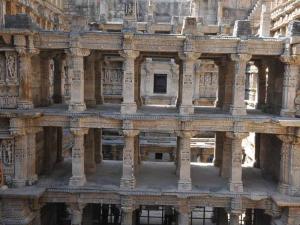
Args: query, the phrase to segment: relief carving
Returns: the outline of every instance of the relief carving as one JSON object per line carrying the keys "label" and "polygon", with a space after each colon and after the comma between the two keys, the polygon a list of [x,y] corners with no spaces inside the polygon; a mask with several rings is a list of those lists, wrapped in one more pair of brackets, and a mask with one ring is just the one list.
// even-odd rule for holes
{"label": "relief carving", "polygon": [[17,82],[17,54],[13,52],[6,52],[6,66],[7,70],[6,75],[6,81],[9,82]]}

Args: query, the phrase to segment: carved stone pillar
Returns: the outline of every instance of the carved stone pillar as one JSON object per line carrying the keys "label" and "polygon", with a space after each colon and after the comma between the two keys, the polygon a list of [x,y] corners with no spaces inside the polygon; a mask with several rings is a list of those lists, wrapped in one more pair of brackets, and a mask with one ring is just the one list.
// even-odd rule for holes
{"label": "carved stone pillar", "polygon": [[135,177],[135,164],[135,153],[135,138],[139,133],[139,131],[135,130],[123,130],[124,139],[123,160],[123,174],[121,180],[121,188],[130,189],[136,188],[135,187],[136,182]]}
{"label": "carved stone pillar", "polygon": [[95,133],[95,129],[89,129],[88,134],[85,136],[84,141],[85,153],[85,161],[84,159],[85,169],[86,173],[92,173],[96,172],[96,168],[95,153]]}
{"label": "carved stone pillar", "polygon": [[121,207],[122,213],[122,218],[121,225],[132,225],[134,224],[133,217],[133,211],[134,211],[133,207],[129,206],[123,206]]}
{"label": "carved stone pillar", "polygon": [[41,77],[42,75],[41,81],[42,79],[41,86],[41,92],[42,104],[43,106],[47,106],[53,103],[53,98],[54,90],[53,85],[54,87],[54,63],[53,58],[52,58],[47,54],[48,55],[43,55],[40,57],[41,65],[41,73],[42,71]]}
{"label": "carved stone pillar", "polygon": [[188,225],[190,224],[190,220],[189,218],[191,211],[190,207],[189,206],[186,202],[184,202],[180,204],[178,210],[178,225]]}
{"label": "carved stone pillar", "polygon": [[223,153],[222,154],[222,164],[220,173],[221,177],[225,178],[229,178],[230,174],[231,155],[232,143],[231,139],[224,135]]}
{"label": "carved stone pillar", "polygon": [[201,54],[192,52],[186,52],[184,53],[179,55],[180,57],[183,61],[182,66],[182,70],[183,74],[181,78],[180,86],[179,91],[179,110],[180,114],[193,114],[194,112],[193,102],[194,92],[194,84],[195,68],[195,64],[198,58],[199,58]]}
{"label": "carved stone pillar", "polygon": [[248,62],[251,58],[251,55],[245,54],[234,54],[236,55],[231,55],[231,59],[235,62],[235,67],[233,84],[233,95],[231,108],[230,110],[232,115],[246,115],[245,92],[246,67]]}
{"label": "carved stone pillar", "polygon": [[240,213],[231,212],[230,215],[230,225],[239,225],[240,224],[239,221]]}
{"label": "carved stone pillar", "polygon": [[68,67],[71,78],[71,97],[69,106],[69,110],[74,111],[83,111],[87,108],[86,107],[84,100],[84,57],[88,56],[90,54],[90,50],[86,49],[76,48],[71,48],[69,52],[68,53],[68,58],[69,56],[68,63],[69,63]]}
{"label": "carved stone pillar", "polygon": [[86,58],[85,75],[85,90],[84,88],[85,96],[85,101],[87,105],[88,106],[92,107],[96,106],[96,95],[95,91],[96,87],[95,83],[96,79],[95,70],[95,56],[96,55],[92,54],[90,56]]}
{"label": "carved stone pillar", "polygon": [[19,90],[19,98],[17,102],[18,108],[21,109],[32,109],[33,107],[32,90],[32,71],[31,58],[33,55],[38,53],[38,50],[33,48],[28,50],[27,47],[27,41],[24,35],[15,35],[14,38],[14,42],[17,47],[16,48],[17,51],[19,55],[19,72],[20,76],[19,81],[20,79]]}
{"label": "carved stone pillar", "polygon": [[124,75],[123,78],[123,101],[121,105],[121,113],[124,114],[128,114],[135,113],[137,109],[137,105],[135,101],[135,68],[135,59],[139,56],[139,52],[131,50],[125,50],[120,52],[120,56],[124,57],[123,70]]}
{"label": "carved stone pillar", "polygon": [[179,153],[178,157],[179,161],[179,173],[178,190],[184,191],[188,191],[192,190],[191,173],[191,168],[190,164],[191,156],[191,150],[190,145],[192,136],[193,136],[192,132],[183,131],[179,133],[179,140],[178,142],[179,146],[177,146],[179,149]]}
{"label": "carved stone pillar", "polygon": [[242,140],[249,135],[246,133],[226,132],[226,137],[231,139],[232,144],[231,153],[231,160],[229,174],[229,190],[233,192],[243,192],[242,173]]}
{"label": "carved stone pillar", "polygon": [[74,138],[74,144],[72,150],[72,176],[70,180],[69,185],[74,186],[81,186],[85,184],[86,180],[85,172],[84,167],[84,139],[84,135],[88,133],[88,129],[86,128],[71,128],[71,133],[73,134]]}
{"label": "carved stone pillar", "polygon": [[11,119],[10,124],[10,132],[13,137],[14,135],[15,143],[15,173],[13,181],[13,186],[18,187],[22,187],[26,185],[28,176],[28,155],[27,138],[25,130],[25,123],[22,119]]}
{"label": "carved stone pillar", "polygon": [[286,57],[285,55],[281,57],[282,62],[285,64],[283,82],[283,88],[282,103],[281,116],[287,116],[294,117],[296,111],[295,106],[295,102],[297,86],[299,70],[299,64],[300,62],[299,57],[287,56]]}
{"label": "carved stone pillar", "polygon": [[28,182],[30,185],[35,183],[38,179],[37,172],[36,163],[37,157],[36,159],[37,154],[36,150],[36,136],[37,132],[41,131],[43,129],[33,128],[29,128],[31,129],[27,129],[26,131],[28,135],[28,143],[27,141],[28,147]]}
{"label": "carved stone pillar", "polygon": [[280,193],[285,194],[289,194],[289,188],[290,178],[289,180],[290,174],[290,163],[291,157],[292,143],[294,139],[293,136],[287,135],[280,135],[276,136],[282,141],[281,153],[280,166],[280,173],[279,184],[278,189]]}
{"label": "carved stone pillar", "polygon": [[262,37],[268,37],[270,36],[271,22],[271,0],[267,0],[269,1],[265,1],[263,5],[262,3],[261,17],[260,21],[259,36]]}
{"label": "carved stone pillar", "polygon": [[292,147],[290,161],[291,165],[290,174],[290,191],[289,191],[291,195],[294,195],[300,191],[300,139],[298,136],[296,139],[295,137]]}
{"label": "carved stone pillar", "polygon": [[71,215],[71,225],[82,225],[83,209],[84,211],[85,204],[79,203],[72,203],[68,205],[68,209]]}

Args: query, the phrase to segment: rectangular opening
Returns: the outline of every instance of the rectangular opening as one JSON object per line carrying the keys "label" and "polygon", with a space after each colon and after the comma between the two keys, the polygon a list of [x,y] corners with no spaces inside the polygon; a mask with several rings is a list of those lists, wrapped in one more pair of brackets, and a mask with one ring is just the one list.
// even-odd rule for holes
{"label": "rectangular opening", "polygon": [[164,94],[167,93],[167,74],[154,74],[154,93]]}
{"label": "rectangular opening", "polygon": [[158,160],[162,160],[163,158],[163,154],[161,153],[155,153],[155,159]]}

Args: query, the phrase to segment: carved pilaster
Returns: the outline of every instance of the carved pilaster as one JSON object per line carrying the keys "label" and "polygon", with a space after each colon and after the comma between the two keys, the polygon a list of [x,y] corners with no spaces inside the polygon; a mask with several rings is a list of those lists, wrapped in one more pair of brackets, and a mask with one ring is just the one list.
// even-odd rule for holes
{"label": "carved pilaster", "polygon": [[120,55],[124,58],[123,67],[123,74],[124,72],[123,79],[123,101],[121,105],[121,113],[126,114],[136,113],[137,107],[135,100],[135,59],[139,56],[139,52],[138,51],[130,50],[124,50],[120,52]]}
{"label": "carved pilaster", "polygon": [[227,132],[226,137],[231,139],[231,146],[232,144],[231,153],[231,159],[229,177],[229,190],[233,192],[243,192],[242,173],[242,140],[250,134],[247,133]]}
{"label": "carved pilaster", "polygon": [[122,218],[121,225],[130,225],[134,224],[133,219],[133,214],[134,208],[131,206],[125,205],[121,207],[122,213]]}
{"label": "carved pilaster", "polygon": [[283,55],[282,57],[281,55],[281,60],[284,64],[284,70],[283,87],[282,100],[282,104],[281,115],[283,116],[287,116],[294,117],[296,112],[295,105],[295,101],[297,88],[299,69],[300,62],[300,58],[299,56],[295,56]]}
{"label": "carved pilaster", "polygon": [[230,218],[230,225],[239,225],[239,218],[242,213],[242,209],[243,209],[242,205],[242,201],[241,196],[237,195],[231,199],[230,210],[229,208]]}
{"label": "carved pilaster", "polygon": [[68,70],[71,80],[71,97],[69,106],[69,110],[77,112],[83,111],[87,108],[86,107],[84,100],[84,57],[88,56],[90,54],[90,50],[88,49],[76,48],[70,48],[68,52],[67,51],[69,65],[68,66]]}
{"label": "carved pilaster", "polygon": [[16,50],[19,56],[19,75],[20,73],[19,80],[20,78],[19,85],[19,98],[17,102],[18,108],[21,109],[31,109],[33,108],[32,89],[32,72],[31,57],[39,53],[40,52],[36,49],[32,48],[31,49],[27,49],[26,44],[26,40],[25,36],[20,35],[16,35],[14,38],[14,42],[16,46]]}
{"label": "carved pilaster", "polygon": [[195,65],[196,61],[201,55],[200,53],[190,52],[183,52],[185,53],[180,53],[179,56],[183,62],[183,70],[182,79],[180,83],[179,98],[179,112],[184,115],[187,114],[193,114],[194,112],[193,104],[194,88],[194,87]]}
{"label": "carved pilaster", "polygon": [[123,130],[124,139],[123,160],[123,174],[121,180],[121,188],[127,189],[131,189],[135,188],[136,181],[135,178],[135,162],[135,154],[134,156],[135,150],[135,137],[139,134],[139,130]]}
{"label": "carved pilaster", "polygon": [[187,201],[184,200],[180,202],[177,210],[178,212],[178,225],[188,225],[189,223],[190,218],[189,218],[191,211],[191,209],[187,202]]}
{"label": "carved pilaster", "polygon": [[289,188],[290,178],[289,180],[290,174],[290,170],[291,166],[290,163],[292,144],[294,137],[290,135],[277,135],[277,136],[282,142],[281,152],[280,167],[280,173],[279,184],[278,189],[280,193],[284,194],[288,194],[289,192]]}
{"label": "carved pilaster", "polygon": [[178,154],[179,152],[178,159],[179,173],[178,190],[184,191],[188,191],[192,190],[191,173],[191,168],[190,164],[191,156],[191,149],[190,147],[191,139],[194,135],[193,132],[183,131],[178,133],[178,144],[177,148],[179,148]]}
{"label": "carved pilaster", "polygon": [[234,76],[233,85],[233,95],[231,108],[230,110],[232,115],[246,115],[245,93],[245,87],[246,71],[246,67],[248,62],[251,58],[251,55],[245,54],[234,54],[230,56],[233,62],[234,60],[235,66]]}
{"label": "carved pilaster", "polygon": [[88,128],[71,128],[70,130],[72,134],[74,137],[74,144],[72,150],[72,176],[70,180],[69,185],[74,186],[82,186],[86,182],[86,178],[84,168],[84,135],[88,133]]}

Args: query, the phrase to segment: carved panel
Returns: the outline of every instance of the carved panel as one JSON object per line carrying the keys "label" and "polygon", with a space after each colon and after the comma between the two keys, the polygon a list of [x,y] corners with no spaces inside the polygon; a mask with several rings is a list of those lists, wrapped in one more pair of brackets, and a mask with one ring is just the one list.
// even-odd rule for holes
{"label": "carved panel", "polygon": [[103,80],[102,78],[103,84],[103,96],[108,95],[121,96],[122,94],[122,86],[123,72],[122,65],[119,64],[121,63],[111,63],[110,65],[104,68],[103,75]]}
{"label": "carved panel", "polygon": [[18,79],[17,70],[17,53],[13,52],[6,52],[6,82],[9,83],[16,83]]}
{"label": "carved panel", "polygon": [[0,161],[2,162],[3,166],[4,177],[6,182],[7,183],[11,182],[12,179],[14,175],[14,165],[15,159],[14,161],[15,144],[15,140],[13,139],[2,139],[4,140],[0,140]]}

